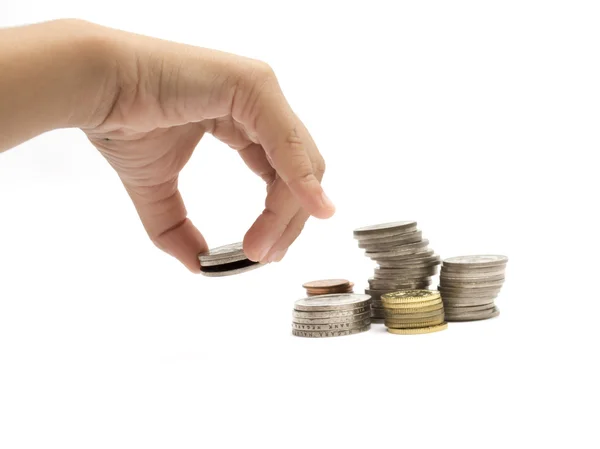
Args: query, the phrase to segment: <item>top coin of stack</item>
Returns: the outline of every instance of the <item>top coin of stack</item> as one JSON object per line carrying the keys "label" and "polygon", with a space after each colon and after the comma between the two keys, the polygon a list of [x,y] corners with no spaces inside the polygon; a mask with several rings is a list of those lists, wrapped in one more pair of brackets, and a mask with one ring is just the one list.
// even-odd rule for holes
{"label": "top coin of stack", "polygon": [[502,287],[505,277],[505,270],[508,258],[500,255],[479,255],[475,256],[462,256],[445,259],[441,268],[439,289],[441,293],[445,308],[447,321],[470,321],[488,319],[499,315],[499,311],[494,302]]}
{"label": "top coin of stack", "polygon": [[405,291],[393,292],[384,294],[381,298],[384,306],[385,316],[385,322],[388,332],[396,334],[419,334],[437,332],[447,328],[447,324],[444,320],[444,310],[440,294],[439,292],[430,290],[403,290]]}
{"label": "top coin of stack", "polygon": [[307,294],[309,297],[321,295],[341,293],[353,293],[353,288],[354,284],[345,279],[327,279],[325,280],[317,280],[304,283],[303,286],[306,290]]}
{"label": "top coin of stack", "polygon": [[372,318],[384,318],[383,304],[381,300],[381,295],[390,292],[402,290],[427,288],[431,283],[431,277],[437,274],[437,267],[440,263],[440,258],[433,250],[428,247],[429,241],[422,238],[422,232],[418,230],[416,221],[400,221],[364,227],[354,230],[354,238],[358,240],[359,248],[365,249],[365,254],[380,265],[375,269],[374,277],[369,280],[369,289],[364,291],[373,298],[372,308],[373,312]]}
{"label": "top coin of stack", "polygon": [[330,337],[348,335],[367,331],[370,327],[370,299],[369,295],[349,294],[333,294],[331,295],[324,295],[301,299],[295,302],[293,314],[292,332],[294,336],[309,337]]}
{"label": "top coin of stack", "polygon": [[265,265],[249,260],[243,250],[242,242],[221,246],[199,254],[198,258],[200,262],[200,271],[204,276],[213,277],[218,277],[232,275],[242,273]]}

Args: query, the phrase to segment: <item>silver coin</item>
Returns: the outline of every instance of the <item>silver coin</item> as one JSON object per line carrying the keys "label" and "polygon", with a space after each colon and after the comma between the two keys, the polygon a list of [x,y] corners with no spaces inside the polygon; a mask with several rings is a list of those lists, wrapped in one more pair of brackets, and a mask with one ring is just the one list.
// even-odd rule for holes
{"label": "silver coin", "polygon": [[498,308],[494,307],[493,309],[476,312],[469,313],[453,314],[446,314],[446,321],[451,321],[455,322],[460,321],[470,321],[483,320],[493,318],[498,316],[500,312]]}
{"label": "silver coin", "polygon": [[415,254],[421,251],[429,245],[429,240],[425,239],[422,241],[399,246],[382,251],[366,251],[365,254],[369,258],[378,260],[381,259],[386,259]]}
{"label": "silver coin", "polygon": [[422,241],[422,234],[420,230],[406,234],[402,234],[397,236],[393,236],[380,239],[374,239],[366,241],[360,241],[358,245],[359,247],[368,251],[381,250],[385,250],[385,249],[412,243],[416,243]]}
{"label": "silver coin", "polygon": [[453,288],[463,288],[461,289],[472,288],[482,289],[485,288],[500,288],[504,283],[504,279],[495,280],[491,281],[479,282],[455,281],[445,279],[440,281],[440,286],[444,287]]}
{"label": "silver coin", "polygon": [[371,313],[370,309],[362,313],[358,314],[344,316],[338,317],[316,318],[309,318],[293,317],[293,322],[303,324],[313,324],[317,325],[324,324],[343,323],[359,321],[364,319],[370,317]]}
{"label": "silver coin", "polygon": [[377,262],[379,266],[388,265],[392,265],[399,262],[402,263],[419,260],[426,257],[432,256],[435,252],[429,248],[425,248],[421,251],[417,252],[413,254],[401,255],[383,259],[378,259],[372,258]]}
{"label": "silver coin", "polygon": [[500,271],[479,273],[465,272],[461,273],[451,272],[441,270],[440,277],[452,280],[475,280],[484,279],[491,280],[495,278],[499,279],[505,277],[505,271]]}
{"label": "silver coin", "polygon": [[371,299],[369,295],[353,294],[337,294],[323,295],[305,298],[296,301],[294,306],[296,310],[313,311],[329,311],[349,309],[364,306],[370,304]]}
{"label": "silver coin", "polygon": [[439,285],[438,290],[442,293],[442,297],[445,294],[449,295],[470,296],[495,295],[499,294],[502,289],[497,287],[475,288],[464,288],[450,287]]}
{"label": "silver coin", "polygon": [[318,324],[292,323],[292,328],[297,330],[312,331],[333,331],[360,328],[370,324],[370,316],[369,316],[360,320],[352,322],[338,323]]}
{"label": "silver coin", "polygon": [[305,337],[312,338],[321,338],[343,336],[355,334],[367,331],[370,329],[370,324],[361,328],[341,330],[331,331],[309,331],[297,330],[293,329],[291,333],[295,336]]}
{"label": "silver coin", "polygon": [[402,232],[409,232],[416,229],[417,223],[414,221],[400,221],[396,222],[392,222],[366,226],[355,229],[353,233],[355,238],[359,239],[362,238],[367,238],[376,236],[381,237],[392,235],[395,235]]}
{"label": "silver coin", "polygon": [[472,306],[478,306],[489,305],[494,304],[494,300],[490,300],[489,298],[464,298],[462,299],[442,299],[445,308],[459,307]]}
{"label": "silver coin", "polygon": [[443,263],[446,266],[462,267],[467,268],[486,267],[490,267],[507,264],[508,259],[506,256],[498,255],[470,255],[468,256],[461,256],[444,259]]}
{"label": "silver coin", "polygon": [[484,275],[488,273],[498,274],[506,272],[506,265],[495,266],[491,267],[471,268],[460,267],[443,265],[442,263],[441,271],[450,275],[463,276],[470,276],[468,275],[477,276]]}
{"label": "silver coin", "polygon": [[416,280],[402,280],[394,281],[369,279],[369,285],[371,289],[382,290],[386,290],[395,291],[400,290],[423,289],[431,285],[431,278],[423,278]]}
{"label": "silver coin", "polygon": [[294,321],[298,318],[305,319],[336,318],[349,317],[354,317],[363,313],[371,311],[370,303],[362,306],[354,308],[348,309],[339,310],[331,311],[303,311],[294,309],[293,313]]}
{"label": "silver coin", "polygon": [[446,313],[457,314],[467,312],[475,312],[489,310],[495,307],[494,303],[485,304],[474,306],[452,306],[444,305],[444,309]]}
{"label": "silver coin", "polygon": [[230,244],[211,249],[203,253],[198,254],[198,258],[200,262],[201,266],[207,266],[220,265],[233,262],[235,262],[248,258],[243,251],[243,245],[241,241],[236,243]]}
{"label": "silver coin", "polygon": [[384,318],[378,318],[372,317],[371,319],[371,323],[374,324],[383,324],[385,320]]}
{"label": "silver coin", "polygon": [[385,235],[381,236],[375,234],[371,236],[362,236],[358,242],[359,246],[364,244],[371,245],[382,245],[391,242],[395,242],[399,240],[403,240],[418,237],[422,237],[422,232],[416,228],[414,229],[410,229],[406,231],[400,231],[394,234],[390,235]]}
{"label": "silver coin", "polygon": [[248,260],[248,264],[239,268],[231,268],[237,265],[235,263],[215,266],[213,267],[223,270],[205,271],[201,266],[200,272],[203,276],[210,277],[221,277],[240,274],[265,266],[266,264],[257,263],[249,261]]}
{"label": "silver coin", "polygon": [[466,283],[469,284],[482,283],[480,284],[495,283],[500,281],[504,282],[504,274],[495,276],[475,278],[462,278],[450,277],[440,274],[440,284],[450,286],[453,284],[461,285]]}
{"label": "silver coin", "polygon": [[437,274],[437,267],[435,266],[419,269],[398,269],[380,268],[376,268],[374,274],[374,279],[385,279],[408,278],[417,278],[428,277],[433,276]]}
{"label": "silver coin", "polygon": [[422,256],[417,256],[406,259],[394,260],[383,260],[378,262],[379,267],[384,268],[384,267],[395,268],[411,268],[426,267],[436,265],[436,266],[441,264],[440,257],[439,255],[433,253],[433,249],[427,249],[428,255]]}

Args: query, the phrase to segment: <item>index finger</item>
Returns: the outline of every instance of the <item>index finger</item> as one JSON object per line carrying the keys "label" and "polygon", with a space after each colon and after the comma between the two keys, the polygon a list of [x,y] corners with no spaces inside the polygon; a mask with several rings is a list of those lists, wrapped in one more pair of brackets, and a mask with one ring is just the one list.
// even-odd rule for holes
{"label": "index finger", "polygon": [[251,110],[241,117],[243,124],[253,132],[264,150],[270,163],[306,211],[317,218],[327,218],[333,215],[335,207],[322,188],[320,181],[324,171],[324,162],[312,138],[306,128],[294,113],[285,98],[273,73],[267,66],[265,73],[255,78],[252,93],[249,97],[253,98]]}

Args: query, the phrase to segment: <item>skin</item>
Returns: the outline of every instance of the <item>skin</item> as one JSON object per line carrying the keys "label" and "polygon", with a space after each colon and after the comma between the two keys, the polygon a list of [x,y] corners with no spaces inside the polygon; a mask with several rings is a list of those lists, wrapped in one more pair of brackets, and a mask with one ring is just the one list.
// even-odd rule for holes
{"label": "skin", "polygon": [[250,259],[263,262],[280,261],[301,231],[309,216],[328,218],[334,214],[334,206],[321,187],[325,164],[310,134],[286,101],[273,70],[266,63],[226,53],[161,40],[103,27],[79,20],[59,20],[0,31],[0,153],[45,132],[60,128],[80,128],[116,171],[132,201],[149,236],[156,246],[179,260],[193,273],[200,270],[197,254],[208,249],[205,239],[188,217],[178,186],[178,176],[205,133],[211,134],[238,152],[249,168],[267,183],[267,191],[264,210],[244,236],[244,251]]}

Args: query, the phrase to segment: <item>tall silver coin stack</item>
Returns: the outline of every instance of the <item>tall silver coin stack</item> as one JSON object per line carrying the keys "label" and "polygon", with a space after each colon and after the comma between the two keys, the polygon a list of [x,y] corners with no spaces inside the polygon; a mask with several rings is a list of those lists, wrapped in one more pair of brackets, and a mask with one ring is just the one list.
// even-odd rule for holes
{"label": "tall silver coin stack", "polygon": [[372,322],[382,322],[385,317],[381,295],[391,292],[403,290],[426,289],[431,285],[431,277],[437,274],[437,267],[440,263],[440,257],[433,252],[428,246],[430,241],[422,238],[422,232],[418,230],[416,221],[400,221],[363,227],[354,230],[354,238],[358,240],[359,248],[365,249],[365,255],[375,261],[379,266],[375,268],[374,277],[368,280],[369,286],[364,292],[372,297]]}
{"label": "tall silver coin stack", "polygon": [[505,279],[505,270],[508,258],[500,255],[476,255],[474,256],[462,256],[445,259],[441,268],[439,289],[444,305],[446,321],[471,321],[489,319],[499,315],[499,311],[494,302],[500,291]]}
{"label": "tall silver coin stack", "polygon": [[371,299],[369,295],[353,294],[332,294],[304,298],[295,302],[293,314],[292,332],[294,336],[319,338],[349,335],[364,332],[370,329],[370,309]]}

